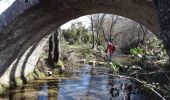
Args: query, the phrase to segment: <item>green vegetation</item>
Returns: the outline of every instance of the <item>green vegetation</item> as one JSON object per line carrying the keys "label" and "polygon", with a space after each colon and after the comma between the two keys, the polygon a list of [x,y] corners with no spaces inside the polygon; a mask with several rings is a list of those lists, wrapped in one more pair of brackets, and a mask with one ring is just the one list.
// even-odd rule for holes
{"label": "green vegetation", "polygon": [[60,59],[57,64],[56,62],[54,65],[54,68],[60,68],[64,69],[64,64]]}
{"label": "green vegetation", "polygon": [[90,42],[91,40],[91,35],[88,31],[82,24],[81,22],[80,22],[76,24],[72,24],[70,29],[64,30],[62,30],[63,35],[65,40],[70,44],[86,44]]}
{"label": "green vegetation", "polygon": [[[85,28],[81,22],[72,24],[70,28],[61,31],[62,34],[60,38],[61,42],[61,55],[59,63],[54,63],[54,67],[53,71],[55,74],[59,74],[59,70],[62,69],[69,70],[70,67],[74,67],[78,63],[87,63],[92,65],[96,67],[100,66],[100,67],[104,66],[111,67],[112,73],[117,74],[129,76],[133,79],[133,78],[138,80],[142,83],[144,87],[148,87],[152,90],[156,88],[159,89],[166,88],[164,87],[168,84],[154,85],[151,83],[158,83],[159,79],[160,83],[166,80],[170,82],[169,78],[166,74],[166,69],[165,64],[167,64],[168,57],[162,42],[148,30],[144,27],[134,22],[128,21],[128,26],[125,30],[120,28],[120,26],[116,26],[117,22],[121,22],[119,18],[112,16],[110,22],[104,14],[102,16],[98,15],[95,17],[91,16],[91,19],[93,27]],[[112,42],[116,47],[117,51],[114,53],[113,57],[112,62],[108,63],[107,59],[106,52],[105,52],[108,41]],[[169,93],[168,89],[164,89],[164,94]],[[157,78],[161,76],[165,78]],[[154,86],[155,88],[151,87],[150,85]],[[158,62],[161,63],[162,64],[158,64]],[[107,20],[107,23],[104,22]],[[46,56],[47,58],[47,53]],[[49,65],[44,65],[47,66]],[[130,22],[130,26],[129,23]]]}
{"label": "green vegetation", "polygon": [[8,89],[7,86],[1,85],[0,83],[0,96],[5,94],[5,91]]}
{"label": "green vegetation", "polygon": [[134,57],[138,57],[141,58],[141,61],[144,62],[151,60],[156,62],[157,61],[162,60],[166,60],[168,59],[168,55],[167,55],[164,47],[162,41],[161,41],[155,37],[153,37],[149,40],[143,42],[145,43],[136,48],[132,48],[130,51],[130,52]]}
{"label": "green vegetation", "polygon": [[[20,77],[15,77],[17,78],[13,79],[13,81],[7,85],[8,84],[4,85],[0,84],[0,95],[2,95],[6,94],[6,91],[11,88],[22,87],[23,83],[24,85],[24,80]],[[23,77],[26,79],[27,83],[31,83],[33,80],[38,79],[45,79],[47,76],[43,73],[45,72],[40,71],[39,69],[35,69],[34,72],[29,73],[26,77]]]}
{"label": "green vegetation", "polygon": [[137,47],[138,48],[132,48],[130,51],[130,52],[133,56],[142,57],[143,50],[142,49]]}
{"label": "green vegetation", "polygon": [[113,72],[119,72],[119,69],[123,67],[123,65],[118,63],[114,63],[110,62],[110,64],[109,62],[110,66],[113,70]]}

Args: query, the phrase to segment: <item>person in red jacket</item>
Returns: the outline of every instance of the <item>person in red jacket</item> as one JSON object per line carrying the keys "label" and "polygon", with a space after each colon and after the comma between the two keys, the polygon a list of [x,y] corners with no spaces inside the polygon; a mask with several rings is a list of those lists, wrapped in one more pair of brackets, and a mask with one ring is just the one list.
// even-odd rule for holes
{"label": "person in red jacket", "polygon": [[107,52],[107,58],[108,62],[112,62],[112,57],[113,53],[116,49],[114,45],[110,42],[108,42],[107,45],[106,54]]}

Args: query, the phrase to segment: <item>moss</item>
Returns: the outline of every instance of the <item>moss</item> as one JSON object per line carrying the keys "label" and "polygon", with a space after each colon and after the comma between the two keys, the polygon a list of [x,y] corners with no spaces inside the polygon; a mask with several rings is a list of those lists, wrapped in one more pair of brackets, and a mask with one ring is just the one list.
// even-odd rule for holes
{"label": "moss", "polygon": [[36,77],[35,73],[33,72],[31,73],[30,73],[26,76],[26,80],[29,81],[34,80]]}
{"label": "moss", "polygon": [[0,84],[0,96],[6,95],[6,91],[11,87],[8,85],[7,85]]}
{"label": "moss", "polygon": [[64,64],[60,59],[57,64],[56,62],[54,65],[54,68],[60,68],[65,69],[64,66]]}
{"label": "moss", "polygon": [[45,73],[42,72],[37,69],[34,71],[34,72],[36,76],[36,78],[41,79],[46,77]]}
{"label": "moss", "polygon": [[[18,78],[13,79],[13,81],[12,83],[8,85],[9,84],[4,85],[0,84],[0,96],[1,96],[5,95],[7,90],[14,87],[18,86],[22,86],[24,82],[23,81],[21,77],[16,77]],[[26,81],[26,82],[30,82],[35,79],[42,79],[46,77],[46,75],[42,72],[37,69],[35,71],[30,73],[25,77]],[[13,83],[14,82],[15,82],[15,84]]]}
{"label": "moss", "polygon": [[104,62],[98,62],[99,67],[100,66],[103,66],[107,64]]}
{"label": "moss", "polygon": [[1,95],[5,94],[6,88],[4,86],[0,84],[0,95]]}
{"label": "moss", "polygon": [[59,74],[58,69],[54,69],[53,71],[54,75],[58,75]]}
{"label": "moss", "polygon": [[23,80],[19,77],[17,77],[16,79],[15,77],[16,86],[21,86],[23,84]]}
{"label": "moss", "polygon": [[35,71],[30,73],[26,76],[26,80],[29,82],[32,80],[37,79],[41,79],[46,77],[46,75],[42,72],[37,69]]}

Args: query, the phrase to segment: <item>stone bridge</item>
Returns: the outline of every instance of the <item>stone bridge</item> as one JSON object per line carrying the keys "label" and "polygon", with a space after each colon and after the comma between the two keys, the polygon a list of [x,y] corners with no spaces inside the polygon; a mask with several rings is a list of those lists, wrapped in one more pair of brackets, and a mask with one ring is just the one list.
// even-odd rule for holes
{"label": "stone bridge", "polygon": [[19,61],[26,50],[32,45],[39,42],[41,39],[47,35],[53,30],[57,28],[61,25],[71,20],[81,16],[98,13],[106,13],[118,15],[126,17],[144,25],[159,37],[160,36],[159,31],[160,31],[159,24],[155,7],[152,0],[16,0],[7,10],[0,15],[0,77],[2,77],[4,73],[11,66],[15,65]]}

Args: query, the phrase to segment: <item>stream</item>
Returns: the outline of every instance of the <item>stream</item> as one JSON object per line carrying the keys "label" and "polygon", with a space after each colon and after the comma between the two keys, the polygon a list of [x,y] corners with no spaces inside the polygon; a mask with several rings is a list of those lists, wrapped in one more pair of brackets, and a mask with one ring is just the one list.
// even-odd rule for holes
{"label": "stream", "polygon": [[52,77],[42,80],[35,80],[31,83],[23,85],[23,86],[8,90],[4,96],[0,97],[0,100],[159,100],[159,98],[154,97],[143,91],[142,86],[138,83],[131,79],[126,78],[122,77],[122,78],[115,75],[109,74],[109,68],[105,67],[97,67],[93,68],[93,71],[91,66],[87,64],[84,64],[79,70],[75,70],[67,74],[61,75],[60,76],[56,78]]}

